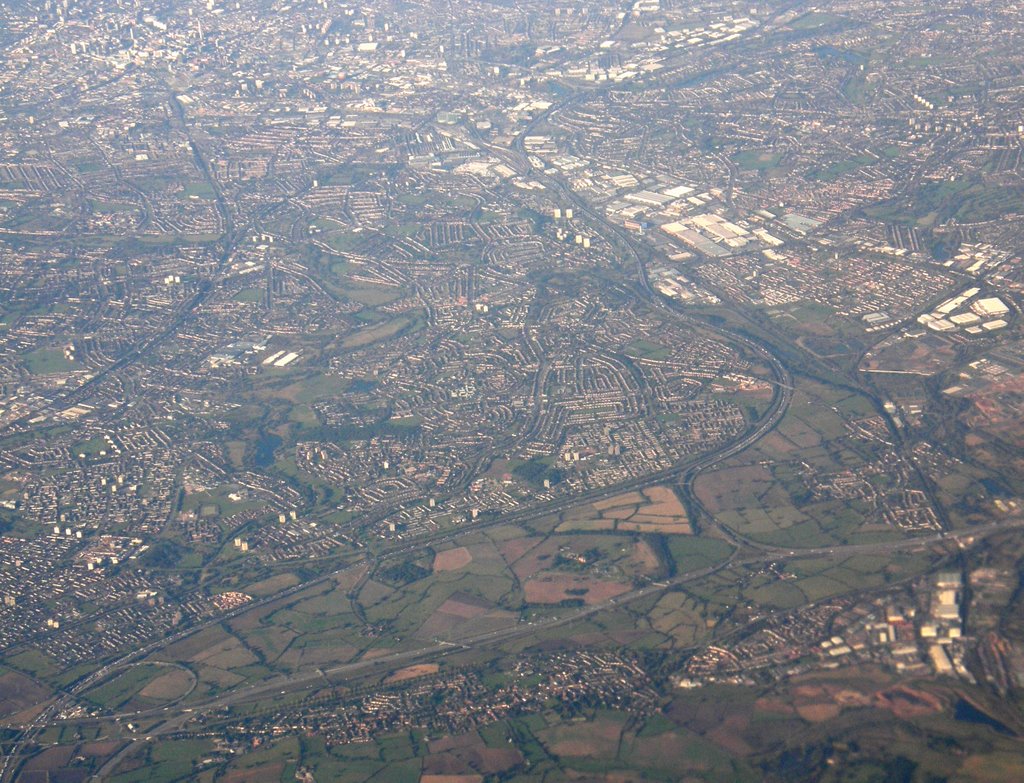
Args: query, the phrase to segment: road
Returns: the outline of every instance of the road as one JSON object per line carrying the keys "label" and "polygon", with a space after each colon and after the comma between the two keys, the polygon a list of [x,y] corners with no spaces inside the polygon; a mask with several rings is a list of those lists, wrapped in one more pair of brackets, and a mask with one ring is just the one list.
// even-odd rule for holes
{"label": "road", "polygon": [[[683,478],[684,484],[702,471],[743,451],[776,426],[785,413],[791,398],[791,377],[780,361],[771,352],[739,335],[712,328],[667,305],[650,287],[642,259],[633,238],[592,210],[590,206],[556,180],[533,171],[523,148],[523,139],[546,114],[537,118],[516,140],[511,151],[484,145],[516,171],[532,174],[606,233],[606,238],[625,249],[637,271],[639,297],[689,323],[696,330],[717,332],[719,336],[740,344],[763,359],[772,368],[775,378],[773,398],[767,414],[741,437],[713,453],[694,460],[686,460],[665,470],[582,494],[553,501],[526,510],[399,545],[374,558],[373,565],[420,550],[423,546],[448,541],[480,527],[521,522],[561,512],[569,507],[592,502],[668,480]],[[265,603],[273,602],[337,575],[338,571],[300,584],[129,653],[109,663],[67,689],[23,731],[15,747],[0,769],[0,782],[14,771],[20,751],[44,727],[52,724],[59,713],[75,703],[76,697],[126,666],[197,631]],[[209,294],[212,287],[207,283],[180,311],[165,329],[137,346],[72,393],[73,399],[60,399],[61,406],[86,397],[105,377],[142,357],[177,331]],[[462,647],[490,644],[540,631],[547,626],[571,623],[611,606],[599,604],[544,623],[542,627],[526,624],[459,641]],[[342,676],[452,652],[451,645],[436,646],[338,667],[323,674]],[[292,690],[308,687],[310,682],[322,680],[321,672],[311,672],[281,681],[241,690],[210,703],[208,708],[218,708],[261,696],[276,689]],[[197,166],[214,189],[226,230],[222,267],[230,256],[235,232],[229,210],[196,144],[189,143]],[[683,582],[701,578],[727,566],[728,562],[714,569],[680,576],[660,587],[647,587],[619,597],[615,604],[626,603]],[[170,101],[177,119],[187,128],[182,107],[175,97]],[[535,385],[535,405],[539,405],[542,384]],[[538,372],[545,368],[542,359]]]}
{"label": "road", "polygon": [[[524,138],[553,112],[572,104],[566,102],[537,117],[516,139],[511,148],[501,148],[473,139],[516,171],[537,180],[580,215],[613,246],[621,248],[636,269],[636,295],[651,306],[689,325],[696,331],[710,333],[760,359],[772,370],[773,396],[766,413],[739,438],[712,453],[684,461],[664,470],[572,497],[563,498],[525,510],[408,542],[399,542],[366,562],[367,568],[491,525],[506,525],[552,515],[569,508],[669,480],[677,480],[689,492],[695,478],[702,472],[744,451],[778,425],[791,403],[793,386],[790,372],[770,349],[732,331],[710,325],[688,315],[677,303],[665,300],[651,290],[643,258],[646,252],[626,231],[608,221],[560,181],[532,168],[524,147]],[[795,551],[761,545],[756,555],[738,559],[736,555],[719,565],[675,576],[664,582],[637,588],[614,599],[533,623],[522,622],[502,629],[344,665],[277,678],[185,707],[172,707],[108,716],[95,720],[160,718],[163,722],[150,736],[171,733],[199,713],[262,699],[270,695],[303,691],[322,683],[324,677],[344,678],[449,655],[453,651],[493,645],[545,632],[712,575],[726,569],[767,562],[794,560],[811,557],[843,557],[859,553],[888,553],[894,550],[926,547],[960,535],[981,535],[1008,527],[1004,525],[947,536],[943,534],[895,543],[842,546]],[[300,584],[119,657],[68,688],[25,729],[13,753],[5,758],[0,774],[2,781],[15,769],[19,751],[43,728],[58,722],[57,715],[74,704],[80,694],[165,646],[255,607],[285,598],[354,566],[348,563],[344,568]],[[59,402],[62,406],[86,397],[104,378],[147,354],[179,329],[208,296],[213,285],[207,283],[183,306],[164,330],[138,345]],[[195,143],[189,139],[196,165],[213,188],[225,229],[222,265],[226,263],[239,232],[233,225],[231,212]],[[539,418],[545,363],[541,356],[534,391],[535,416]],[[189,132],[181,104],[172,96],[171,105],[177,120]],[[101,776],[115,767],[120,753],[100,771]]]}
{"label": "road", "polygon": [[[138,741],[152,741],[161,736],[180,731],[190,721],[202,715],[276,696],[286,696],[324,685],[324,681],[363,676],[378,670],[386,671],[424,661],[436,660],[457,652],[490,647],[502,643],[535,635],[578,622],[601,612],[613,610],[641,599],[651,597],[727,570],[770,563],[783,563],[815,558],[844,559],[854,555],[884,555],[899,551],[925,550],[935,546],[977,538],[1024,527],[1024,520],[1019,519],[954,533],[943,533],[897,542],[820,547],[801,550],[785,550],[777,549],[741,558],[735,555],[721,564],[685,573],[661,582],[649,584],[600,603],[568,611],[561,615],[533,622],[520,622],[502,629],[441,642],[368,660],[362,660],[322,670],[318,669],[276,678],[190,705],[125,712],[88,719],[76,718],[66,722],[78,724],[99,724],[113,720],[139,722],[160,721],[159,725],[149,729],[144,737],[134,738],[100,770],[95,779],[101,780]],[[50,712],[44,721],[49,725],[63,722],[50,719]]]}

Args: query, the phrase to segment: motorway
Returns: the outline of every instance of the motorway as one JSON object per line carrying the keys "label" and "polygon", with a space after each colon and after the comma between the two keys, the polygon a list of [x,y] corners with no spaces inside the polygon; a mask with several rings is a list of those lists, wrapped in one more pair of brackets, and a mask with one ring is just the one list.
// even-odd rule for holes
{"label": "motorway", "polygon": [[[743,451],[774,428],[784,416],[792,395],[791,376],[779,360],[765,348],[743,337],[699,322],[676,309],[668,309],[697,330],[714,332],[759,356],[774,370],[774,394],[767,414],[741,437],[717,451],[697,459],[685,460],[671,468],[601,489],[533,507],[528,510],[406,542],[374,558],[370,566],[420,549],[426,545],[444,542],[481,527],[522,522],[557,513],[569,507],[606,498],[663,481],[682,478],[686,484],[700,472]],[[57,716],[76,702],[78,696],[126,667],[170,644],[240,613],[285,597],[330,578],[346,568],[310,580],[119,657],[68,688],[21,732],[21,737],[0,768],[0,783],[15,771],[21,750],[45,727],[54,723]],[[533,175],[574,207],[625,249],[636,268],[640,296],[661,309],[669,306],[651,290],[643,261],[633,239],[592,210],[585,202],[554,179],[533,171],[523,148],[523,139],[548,113],[538,116],[516,139],[511,150],[485,146],[516,171]],[[451,645],[445,644],[346,665],[326,672],[307,673],[241,690],[192,709],[219,708],[275,690],[305,689],[328,673],[338,676],[354,675],[361,671],[452,652]],[[188,302],[165,330],[137,347],[74,392],[74,398],[81,399],[106,376],[146,354],[174,333],[209,295],[210,288],[206,286]],[[535,625],[525,624],[460,641],[460,647],[490,644],[543,630]],[[728,561],[714,569],[679,576],[660,587],[650,586],[616,598],[619,605],[641,598],[649,592],[701,578],[729,565]],[[573,622],[608,607],[600,604],[545,622],[544,626]],[[217,203],[230,230],[232,218],[225,204]],[[171,104],[179,121],[185,121],[180,105],[174,97]],[[233,243],[228,236],[220,264],[225,264]],[[194,143],[191,148],[202,170],[209,174]],[[163,725],[170,726],[193,713],[180,713],[177,720]]]}
{"label": "motorway", "polygon": [[[525,522],[556,514],[570,507],[595,501],[674,479],[689,493],[697,474],[744,451],[779,424],[792,401],[792,376],[781,360],[766,347],[736,333],[692,318],[676,303],[667,301],[651,290],[641,249],[631,236],[599,214],[561,182],[532,168],[523,146],[524,137],[562,104],[537,117],[517,138],[511,148],[500,148],[472,139],[516,171],[539,181],[603,234],[611,245],[622,248],[636,269],[636,295],[699,331],[711,333],[761,359],[773,372],[773,396],[766,414],[739,438],[710,454],[683,461],[665,470],[571,497],[559,499],[524,510],[394,545],[361,563],[369,570],[383,562],[419,551],[425,546],[453,540],[479,528]],[[919,549],[960,537],[985,535],[1024,524],[1016,523],[975,529],[956,534],[941,534],[893,543],[841,546],[800,550],[758,546],[758,554],[740,559],[737,555],[716,566],[681,574],[663,582],[650,584],[606,601],[533,623],[520,622],[498,630],[320,670],[306,671],[270,680],[187,706],[180,705],[88,719],[74,718],[70,722],[159,719],[161,724],[150,732],[149,738],[176,731],[197,715],[278,695],[287,695],[322,686],[328,678],[347,678],[450,655],[454,652],[490,646],[536,635],[727,570],[771,561],[780,562],[816,557],[845,557],[858,553],[887,554],[898,549]],[[13,752],[4,758],[0,782],[15,772],[20,751],[44,728],[62,722],[57,716],[77,703],[77,697],[122,670],[170,644],[261,605],[281,600],[357,566],[349,562],[342,568],[294,586],[119,657],[68,688],[24,728]],[[203,288],[185,305],[167,328],[138,346],[70,395],[76,400],[83,398],[106,376],[143,356],[174,333],[207,297],[210,288]],[[222,265],[227,261],[234,234],[226,205],[220,204],[228,229]],[[121,752],[100,769],[101,776],[115,767]],[[202,162],[197,148],[191,145],[198,162]],[[535,399],[543,385],[537,383]]]}
{"label": "motorway", "polygon": [[[964,538],[973,540],[1012,529],[1024,528],[1024,520],[1020,519],[953,533],[944,532],[905,541],[809,548],[802,550],[773,550],[741,558],[736,555],[717,565],[681,574],[661,582],[652,583],[605,601],[535,622],[522,621],[501,629],[433,644],[372,659],[353,662],[322,670],[318,669],[280,677],[186,706],[181,705],[63,721],[54,719],[59,705],[54,705],[26,728],[26,733],[44,726],[66,722],[75,724],[102,723],[114,720],[139,722],[158,721],[145,735],[131,738],[125,747],[100,770],[95,779],[100,780],[139,741],[152,741],[160,736],[181,731],[188,722],[202,715],[276,696],[286,696],[319,687],[328,687],[339,679],[368,675],[376,671],[385,671],[419,662],[436,660],[458,652],[491,647],[503,643],[532,636],[575,623],[601,612],[613,610],[644,598],[648,598],[731,569],[816,558],[844,559],[854,555],[888,555],[898,551],[920,551],[953,543],[961,545]],[[80,693],[108,676],[122,664],[114,663],[97,672],[73,692]]]}

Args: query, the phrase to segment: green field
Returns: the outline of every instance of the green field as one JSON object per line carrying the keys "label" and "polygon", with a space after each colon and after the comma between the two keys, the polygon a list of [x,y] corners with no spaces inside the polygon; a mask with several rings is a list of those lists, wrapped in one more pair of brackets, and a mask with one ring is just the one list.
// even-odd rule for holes
{"label": "green field", "polygon": [[204,200],[213,200],[216,196],[214,189],[209,183],[203,182],[187,183],[184,188],[183,193],[186,198],[196,198]]}
{"label": "green field", "polygon": [[112,711],[122,708],[130,702],[137,701],[141,705],[147,703],[145,699],[138,700],[140,692],[154,680],[168,672],[166,667],[144,664],[127,668],[100,685],[85,692],[82,697],[101,708]]}
{"label": "green field", "polygon": [[66,372],[80,368],[80,366],[67,359],[63,350],[59,348],[40,348],[22,356],[22,358],[28,371],[34,375],[46,375]]}
{"label": "green field", "polygon": [[424,324],[421,316],[403,315],[395,317],[377,326],[365,327],[352,333],[342,341],[343,347],[351,349],[364,347],[396,336],[400,334],[418,331]]}
{"label": "green field", "polygon": [[782,160],[782,154],[769,151],[753,149],[755,150],[745,150],[737,153],[733,156],[733,160],[740,169],[750,171],[764,171],[777,168]]}
{"label": "green field", "polygon": [[248,288],[240,291],[234,296],[235,301],[246,303],[258,303],[262,301],[265,295],[264,291],[258,288]]}
{"label": "green field", "polygon": [[77,442],[72,447],[71,452],[76,455],[83,454],[87,457],[92,457],[99,456],[101,452],[109,453],[113,449],[103,436],[97,436],[86,440]]}

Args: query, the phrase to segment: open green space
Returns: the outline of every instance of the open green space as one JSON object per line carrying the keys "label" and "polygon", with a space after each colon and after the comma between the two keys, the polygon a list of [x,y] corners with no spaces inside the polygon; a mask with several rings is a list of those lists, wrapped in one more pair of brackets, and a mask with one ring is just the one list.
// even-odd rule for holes
{"label": "open green space", "polygon": [[1024,187],[1017,185],[1004,185],[984,182],[975,177],[969,177],[925,183],[915,191],[910,199],[884,202],[865,208],[865,212],[868,216],[889,222],[929,227],[944,224],[952,220],[962,223],[986,222],[1000,219],[1008,215],[1024,212]]}
{"label": "open green space", "polygon": [[212,186],[206,182],[193,182],[185,185],[183,191],[183,195],[187,198],[195,198],[205,200],[212,200],[217,196]]}
{"label": "open green space", "polygon": [[34,375],[43,375],[60,373],[78,369],[78,365],[67,359],[63,349],[59,348],[40,348],[25,354],[22,358],[28,371]]}
{"label": "open green space", "polygon": [[114,711],[130,707],[135,708],[151,707],[185,694],[191,684],[191,675],[181,669],[151,664],[141,664],[124,669],[99,685],[86,691],[81,697],[104,710]]}
{"label": "open green space", "polygon": [[789,27],[798,31],[812,31],[816,32],[833,31],[846,27],[850,22],[849,18],[823,11],[813,10],[798,17],[789,23]]}
{"label": "open green space", "polygon": [[424,326],[423,315],[404,314],[390,319],[378,325],[365,327],[354,332],[345,338],[342,342],[342,346],[349,349],[360,348],[394,337],[400,334],[406,334],[417,331]]}
{"label": "open green space", "polygon": [[246,288],[238,292],[234,297],[235,301],[246,303],[257,303],[262,301],[265,295],[264,290],[257,288]]}
{"label": "open green space", "polygon": [[767,150],[752,149],[738,152],[733,156],[733,160],[740,169],[751,171],[764,171],[776,168],[778,167],[783,157],[781,153],[777,153]]}
{"label": "open green space", "polygon": [[636,340],[626,346],[625,353],[629,356],[635,358],[642,358],[658,360],[663,360],[671,355],[671,350],[659,344],[646,340]]}
{"label": "open green space", "polygon": [[110,444],[101,436],[95,436],[95,437],[75,443],[72,447],[71,452],[75,455],[83,455],[87,457],[93,457],[100,456],[101,452],[108,453],[111,449]]}

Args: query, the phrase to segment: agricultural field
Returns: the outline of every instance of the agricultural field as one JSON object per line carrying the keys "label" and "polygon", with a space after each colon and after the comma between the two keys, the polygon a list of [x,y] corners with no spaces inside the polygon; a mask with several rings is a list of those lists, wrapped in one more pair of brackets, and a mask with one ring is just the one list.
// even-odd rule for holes
{"label": "agricultural field", "polygon": [[[674,782],[682,769],[694,780],[719,780],[754,781],[758,779],[751,766],[733,760],[712,741],[657,715],[641,723],[627,723],[625,715],[601,709],[589,710],[576,719],[566,720],[553,713],[501,721],[468,733],[428,738],[418,731],[400,735],[382,735],[367,743],[330,746],[314,737],[279,739],[229,759],[215,755],[209,772],[217,771],[217,780],[260,782],[294,779],[295,770],[304,769],[317,779],[357,783],[372,779],[416,783],[477,783],[500,775],[509,780],[571,780],[600,773],[614,775],[607,780],[632,780],[627,770],[642,770],[643,780]],[[121,763],[113,780],[136,781],[147,764],[157,780],[169,780],[188,771],[199,780],[211,750],[197,743],[170,741],[163,752],[135,753]]]}
{"label": "agricultural field", "polygon": [[693,533],[686,510],[673,490],[665,486],[652,486],[639,491],[632,492],[563,512],[556,530],[560,532],[577,531],[608,531],[689,535]]}
{"label": "agricultural field", "polygon": [[124,711],[158,706],[175,701],[188,695],[196,684],[196,677],[188,668],[178,665],[159,665],[148,663],[130,667],[118,673],[99,685],[82,694],[85,700],[107,711]]}
{"label": "agricultural field", "polygon": [[[932,552],[914,552],[897,550],[888,556],[842,556],[837,554],[825,557],[794,560],[783,568],[760,565],[738,565],[722,570],[693,586],[686,586],[683,590],[705,617],[714,618],[730,614],[735,621],[764,609],[775,611],[791,610],[837,596],[903,583],[928,572],[942,562],[944,555]],[[692,613],[693,607],[683,604]]]}
{"label": "agricultural field", "polygon": [[[956,780],[980,782],[1017,774],[1022,768],[1019,753],[1012,761],[1006,750],[1014,740],[951,718],[957,697],[941,685],[933,682],[902,684],[891,673],[867,665],[835,673],[812,673],[769,688],[753,689],[716,685],[696,693],[678,694],[664,714],[670,721],[697,734],[737,758],[759,759],[764,773],[779,774],[783,759],[763,757],[764,750],[779,743],[802,746],[803,759],[793,759],[788,774],[801,777],[828,756],[834,759],[830,767],[857,773],[864,780],[881,780],[916,771],[924,779],[954,774]],[[963,751],[951,758],[945,748],[959,746]],[[829,776],[823,780],[839,780],[844,778]]]}
{"label": "agricultural field", "polygon": [[777,428],[751,448],[716,469],[700,475],[694,485],[694,495],[706,513],[718,523],[740,535],[765,544],[802,547],[884,540],[918,527],[938,527],[913,466],[888,452],[888,428],[864,397],[808,381],[797,390],[789,410]]}
{"label": "agricultural field", "polygon": [[2,670],[0,674],[0,716],[13,716],[36,707],[45,701],[51,694],[50,690],[26,675],[10,670]]}
{"label": "agricultural field", "polygon": [[[951,720],[960,695],[948,686],[931,681],[904,683],[878,667],[862,666],[843,671],[810,673],[780,683],[753,687],[713,685],[694,691],[675,691],[667,697],[663,709],[638,719],[613,709],[578,707],[566,713],[555,710],[494,721],[467,732],[427,736],[422,730],[377,734],[369,741],[330,745],[317,736],[295,735],[273,738],[237,754],[221,754],[207,741],[170,739],[157,744],[139,743],[115,767],[111,780],[178,780],[285,781],[304,771],[318,779],[359,782],[382,779],[426,783],[477,783],[496,776],[515,781],[580,779],[678,781],[681,771],[692,781],[759,781],[787,770],[789,775],[808,775],[829,756],[870,781],[909,770],[934,776],[956,772],[957,779],[975,783],[1015,779],[1023,769],[1013,739],[978,724]],[[77,770],[93,768],[123,744],[117,740],[99,742],[85,737],[34,757],[25,771],[52,774],[73,764]],[[993,709],[990,699],[977,687],[969,695],[979,709]],[[803,749],[798,755],[778,752],[785,747]],[[962,750],[951,758],[949,746]]]}

